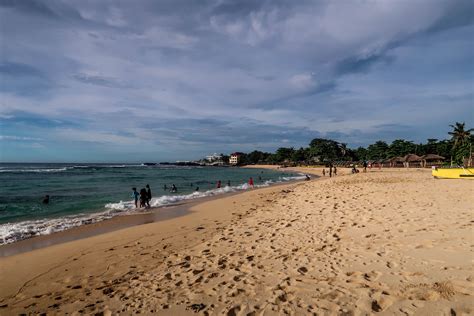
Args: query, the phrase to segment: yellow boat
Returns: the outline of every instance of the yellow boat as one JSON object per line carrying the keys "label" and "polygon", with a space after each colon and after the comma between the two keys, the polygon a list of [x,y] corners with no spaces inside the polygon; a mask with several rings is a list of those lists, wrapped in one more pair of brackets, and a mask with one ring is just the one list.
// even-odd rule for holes
{"label": "yellow boat", "polygon": [[433,168],[432,173],[432,174],[435,178],[444,179],[470,179],[474,180],[474,168]]}

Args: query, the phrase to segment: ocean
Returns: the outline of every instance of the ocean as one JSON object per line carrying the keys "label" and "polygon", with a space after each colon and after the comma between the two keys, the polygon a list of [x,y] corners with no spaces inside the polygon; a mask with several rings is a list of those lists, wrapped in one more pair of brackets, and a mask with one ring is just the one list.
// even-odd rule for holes
{"label": "ocean", "polygon": [[[256,187],[268,186],[275,183],[305,178],[299,174],[262,169],[254,169],[223,167],[200,167],[166,166],[161,165],[151,166],[128,164],[11,164],[1,163],[0,168],[0,245],[5,244],[40,235],[45,235],[79,226],[97,222],[118,216],[144,212],[144,209],[135,209],[131,188],[136,187],[138,192],[149,183],[152,193],[151,206],[156,207],[171,205],[195,199],[248,189],[248,180],[252,176]],[[50,195],[50,204],[42,204],[44,195]],[[173,183],[179,191],[173,194],[169,190]],[[222,183],[221,189],[217,189],[216,184],[219,179]]]}

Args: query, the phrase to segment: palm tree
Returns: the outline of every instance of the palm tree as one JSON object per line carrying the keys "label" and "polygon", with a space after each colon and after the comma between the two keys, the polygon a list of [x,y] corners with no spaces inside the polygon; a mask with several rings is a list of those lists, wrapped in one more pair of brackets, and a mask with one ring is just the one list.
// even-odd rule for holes
{"label": "palm tree", "polygon": [[[455,125],[451,125],[449,126],[453,128],[453,132],[448,132],[448,134],[452,136],[453,145],[452,149],[453,151],[459,147],[461,147],[466,144],[469,140],[471,133],[474,129],[473,128],[466,130],[465,129],[465,122],[461,123],[456,121]],[[452,163],[452,155],[451,157],[451,165]]]}
{"label": "palm tree", "polygon": [[343,143],[338,143],[338,146],[340,150],[342,157],[344,157],[346,155],[347,151],[347,144]]}
{"label": "palm tree", "polygon": [[453,148],[453,149],[463,145],[469,140],[470,134],[474,130],[473,128],[466,130],[465,129],[465,122],[462,123],[456,122],[455,125],[451,125],[449,126],[453,128],[453,132],[448,132],[448,134],[452,136],[452,140],[454,141]]}

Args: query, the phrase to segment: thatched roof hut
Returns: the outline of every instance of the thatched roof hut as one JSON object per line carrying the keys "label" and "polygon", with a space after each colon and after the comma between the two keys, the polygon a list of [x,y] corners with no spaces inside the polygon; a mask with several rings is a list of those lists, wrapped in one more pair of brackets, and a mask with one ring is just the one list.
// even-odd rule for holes
{"label": "thatched roof hut", "polygon": [[429,154],[422,156],[422,166],[425,167],[431,166],[439,164],[443,162],[445,158],[441,156],[434,154]]}
{"label": "thatched roof hut", "polygon": [[422,155],[422,160],[429,161],[441,161],[445,159],[445,157],[439,155],[433,154],[428,154],[423,156]]}
{"label": "thatched roof hut", "polygon": [[415,154],[408,154],[402,158],[405,160],[403,161],[408,162],[421,162],[422,160],[423,159],[419,156]]}
{"label": "thatched roof hut", "polygon": [[402,157],[393,157],[391,158],[387,160],[386,160],[389,164],[390,167],[396,167],[398,163],[399,164],[404,164],[404,158]]}
{"label": "thatched roof hut", "polygon": [[403,162],[405,161],[404,157],[393,157],[387,160],[390,162],[393,163],[399,162]]}
{"label": "thatched roof hut", "polygon": [[409,168],[410,167],[410,163],[419,163],[420,166],[422,166],[422,158],[419,156],[415,154],[407,154],[407,155],[403,157],[404,161],[404,163],[405,167]]}

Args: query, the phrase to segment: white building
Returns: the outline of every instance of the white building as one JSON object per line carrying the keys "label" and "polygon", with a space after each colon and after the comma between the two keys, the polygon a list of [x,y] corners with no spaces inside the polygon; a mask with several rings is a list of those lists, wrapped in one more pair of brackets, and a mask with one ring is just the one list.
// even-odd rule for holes
{"label": "white building", "polygon": [[214,153],[214,154],[206,156],[205,159],[206,160],[211,163],[213,162],[222,161],[223,157],[222,154],[220,154]]}
{"label": "white building", "polygon": [[229,163],[231,165],[238,165],[240,161],[240,159],[241,153],[237,152],[230,154]]}

